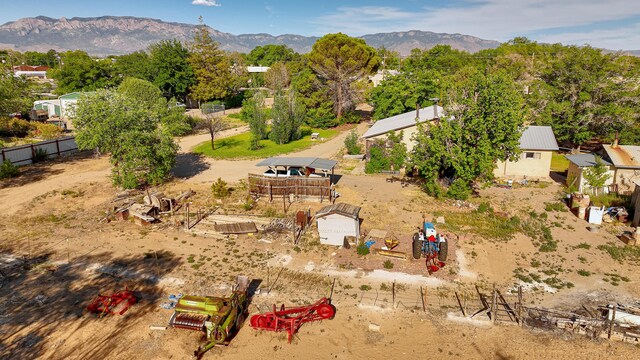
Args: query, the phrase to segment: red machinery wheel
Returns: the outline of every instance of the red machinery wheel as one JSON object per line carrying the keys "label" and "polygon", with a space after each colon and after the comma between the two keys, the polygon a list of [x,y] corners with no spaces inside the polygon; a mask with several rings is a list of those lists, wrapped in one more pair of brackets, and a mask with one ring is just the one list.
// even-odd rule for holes
{"label": "red machinery wheel", "polygon": [[317,314],[324,319],[332,319],[335,317],[336,309],[333,305],[329,304],[323,304],[319,306],[318,307],[316,311]]}

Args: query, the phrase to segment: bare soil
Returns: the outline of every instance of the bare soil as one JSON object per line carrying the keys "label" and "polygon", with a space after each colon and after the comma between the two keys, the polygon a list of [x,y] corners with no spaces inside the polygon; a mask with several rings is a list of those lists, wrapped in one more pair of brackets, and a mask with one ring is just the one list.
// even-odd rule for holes
{"label": "bare soil", "polygon": [[[615,241],[622,228],[606,224],[595,233],[569,212],[546,212],[544,202],[558,202],[560,185],[514,189],[488,188],[469,204],[437,201],[425,195],[416,184],[389,181],[389,177],[357,175],[359,166],[341,161],[342,174],[337,186],[342,201],[361,206],[362,230],[382,229],[401,239],[397,250],[409,252],[409,238],[425,215],[429,220],[441,215],[450,220],[469,213],[481,202],[489,202],[495,211],[526,220],[526,213],[544,214],[559,249],[543,254],[529,237],[519,233],[506,241],[477,236],[471,227],[452,230],[442,225],[452,241],[449,260],[443,269],[429,277],[422,261],[392,259],[393,269],[383,268],[386,258],[373,254],[360,258],[354,251],[319,245],[315,228],[310,228],[298,246],[292,245],[290,233],[221,237],[195,235],[182,229],[183,212],[163,217],[161,223],[142,228],[129,221],[101,221],[114,206],[113,197],[120,191],[110,186],[108,159],[88,156],[31,167],[21,178],[0,184],[0,237],[2,241],[0,264],[0,359],[44,358],[49,359],[188,359],[201,340],[200,334],[183,330],[150,331],[149,325],[166,325],[172,311],[160,308],[170,294],[227,295],[236,275],[243,274],[262,281],[262,292],[253,298],[250,313],[267,310],[273,304],[301,305],[328,295],[335,278],[333,301],[338,310],[335,319],[305,325],[289,345],[284,334],[258,332],[245,325],[228,347],[213,348],[204,359],[288,358],[299,359],[411,359],[428,357],[471,359],[586,358],[637,359],[637,346],[501,324],[491,325],[482,314],[473,321],[462,320],[452,293],[459,292],[469,312],[482,308],[474,294],[476,285],[484,292],[494,284],[506,294],[515,286],[524,285],[527,305],[571,309],[639,298],[640,293],[638,265],[614,261],[607,253],[597,249],[597,245]],[[282,216],[283,205],[259,200],[253,209],[245,211],[246,191],[238,181],[255,170],[255,162],[202,160],[207,169],[178,169],[175,180],[157,189],[173,197],[191,187],[195,192],[190,210],[221,208],[216,212],[248,216]],[[141,300],[123,316],[98,318],[84,309],[95,295],[125,288],[134,289]],[[557,289],[524,282],[513,276],[516,268],[546,276],[541,270],[555,269],[551,276],[574,285]],[[344,135],[296,155],[337,157]],[[230,197],[221,201],[211,197],[210,183],[220,176],[235,188]],[[295,203],[286,209],[287,217],[302,209],[317,210],[327,203]],[[609,280],[611,272],[628,279],[615,285]],[[421,290],[427,295],[424,312],[418,295]],[[389,289],[395,280],[397,288],[395,304]],[[577,274],[580,268],[590,271],[589,277]],[[380,331],[369,331],[370,324],[380,325]],[[181,140],[184,145],[200,140],[192,138]],[[178,172],[192,170],[192,176],[180,176]]]}

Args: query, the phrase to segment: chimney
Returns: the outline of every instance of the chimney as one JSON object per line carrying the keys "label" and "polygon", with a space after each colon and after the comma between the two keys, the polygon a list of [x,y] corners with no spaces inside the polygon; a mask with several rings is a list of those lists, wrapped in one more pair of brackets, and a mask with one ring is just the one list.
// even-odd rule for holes
{"label": "chimney", "polygon": [[619,133],[617,130],[616,133],[614,141],[612,145],[610,146],[613,148],[617,148],[619,144]]}
{"label": "chimney", "polygon": [[416,103],[416,121],[419,121],[420,119],[419,114],[420,104],[418,103]]}

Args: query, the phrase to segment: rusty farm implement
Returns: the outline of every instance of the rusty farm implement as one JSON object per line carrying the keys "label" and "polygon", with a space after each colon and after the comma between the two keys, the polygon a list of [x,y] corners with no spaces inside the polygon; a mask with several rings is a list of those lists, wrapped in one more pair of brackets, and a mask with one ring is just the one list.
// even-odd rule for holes
{"label": "rusty farm implement", "polygon": [[273,305],[273,311],[266,313],[253,315],[250,320],[250,326],[255,329],[279,332],[286,331],[288,335],[288,342],[291,342],[292,338],[304,323],[334,318],[337,309],[331,303],[330,299],[323,298],[311,305],[298,307],[285,308],[284,303],[280,308],[280,310],[276,310],[276,305]]}
{"label": "rusty farm implement", "polygon": [[204,296],[185,296],[179,299],[169,323],[171,327],[189,330],[204,332],[208,340],[206,344],[201,346],[193,353],[198,359],[207,351],[217,345],[227,345],[230,339],[240,328],[244,321],[249,301],[248,291],[249,279],[245,276],[238,276],[236,285],[231,296],[227,298]]}

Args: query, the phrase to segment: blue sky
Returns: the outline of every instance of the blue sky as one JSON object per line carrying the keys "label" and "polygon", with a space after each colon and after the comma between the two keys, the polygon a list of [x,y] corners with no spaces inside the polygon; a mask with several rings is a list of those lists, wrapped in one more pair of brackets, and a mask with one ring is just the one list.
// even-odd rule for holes
{"label": "blue sky", "polygon": [[235,34],[254,33],[317,35],[340,31],[353,36],[379,32],[418,30],[466,34],[488,39],[505,41],[517,36],[525,36],[538,41],[581,45],[585,44],[612,49],[640,49],[640,1],[636,0],[452,0],[448,1],[412,0],[379,1],[335,0],[314,1],[296,0],[127,0],[0,0],[0,23],[41,15],[53,17],[91,17],[107,15],[123,15],[158,18],[162,20],[196,24],[199,16],[203,16],[206,24],[218,30]]}

